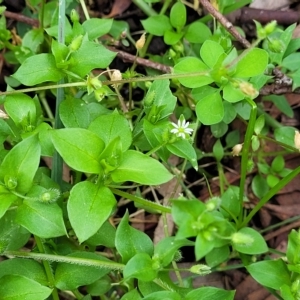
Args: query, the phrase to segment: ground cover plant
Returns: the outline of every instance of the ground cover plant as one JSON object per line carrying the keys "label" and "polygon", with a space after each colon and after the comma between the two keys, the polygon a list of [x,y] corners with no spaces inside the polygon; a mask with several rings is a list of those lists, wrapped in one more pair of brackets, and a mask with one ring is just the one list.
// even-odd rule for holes
{"label": "ground cover plant", "polygon": [[[283,94],[299,91],[299,38],[293,38],[296,24],[283,26],[274,20],[263,24],[256,20],[252,25],[252,37],[244,29],[235,27],[224,17],[225,13],[247,8],[251,1],[244,0],[156,1],[149,0],[115,1],[109,15],[102,17],[96,15],[91,2],[28,0],[19,13],[8,11],[16,8],[8,0],[1,5],[0,40],[3,69],[9,72],[2,81],[0,125],[1,148],[0,157],[0,299],[189,299],[236,299],[235,287],[222,288],[211,285],[195,286],[192,281],[212,273],[242,270],[243,274],[248,274],[276,299],[299,299],[300,272],[299,265],[300,233],[295,225],[289,228],[285,250],[275,249],[265,234],[299,220],[297,209],[292,218],[260,220],[266,206],[272,208],[274,197],[300,174],[300,166],[289,167],[287,158],[293,155],[299,159],[300,135],[296,126],[287,126],[268,113],[268,104],[274,104],[282,115],[292,117],[293,111]],[[129,8],[143,15],[138,25],[113,17]],[[191,263],[188,268],[180,267],[183,260]],[[237,174],[237,180],[230,180],[228,173]],[[153,48],[159,44],[163,46],[156,54]],[[187,271],[189,275],[183,279],[182,273]],[[204,141],[211,146],[202,147]]]}

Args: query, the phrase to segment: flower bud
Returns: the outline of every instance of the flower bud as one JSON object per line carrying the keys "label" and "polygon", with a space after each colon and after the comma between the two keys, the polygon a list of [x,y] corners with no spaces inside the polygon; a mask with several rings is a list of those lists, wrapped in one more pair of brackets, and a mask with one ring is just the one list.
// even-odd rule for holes
{"label": "flower bud", "polygon": [[277,24],[276,20],[273,20],[264,27],[265,33],[268,35],[272,33],[273,33],[276,28]]}
{"label": "flower bud", "polygon": [[268,45],[269,50],[275,53],[282,53],[284,51],[285,47],[284,43],[281,40],[277,39],[271,39],[273,40],[269,40],[267,45]]}
{"label": "flower bud", "polygon": [[72,9],[70,16],[72,23],[79,22],[79,19],[80,21],[79,15],[75,9]]}
{"label": "flower bud", "polygon": [[235,156],[239,156],[241,151],[242,151],[243,144],[236,144],[232,149],[232,155]]}
{"label": "flower bud", "polygon": [[294,142],[295,148],[297,148],[300,152],[300,135],[299,131],[295,131]]}
{"label": "flower bud", "polygon": [[69,46],[69,48],[71,51],[75,51],[79,49],[82,43],[83,37],[83,35],[80,35],[75,38],[73,40]]}
{"label": "flower bud", "polygon": [[189,270],[191,273],[202,275],[202,276],[207,275],[211,273],[211,268],[208,266],[203,264],[200,264],[192,266]]}
{"label": "flower bud", "polygon": [[114,70],[111,76],[111,81],[117,81],[122,80],[122,75],[120,71],[118,70]]}
{"label": "flower bud", "polygon": [[46,189],[40,196],[38,200],[41,202],[46,203],[52,203],[56,201],[57,201],[60,196],[60,192],[59,190],[54,188],[49,188],[51,189]]}
{"label": "flower bud", "polygon": [[213,211],[217,209],[218,209],[221,204],[221,200],[220,197],[214,197],[210,199],[205,203],[205,205],[207,210],[209,211]]}
{"label": "flower bud", "polygon": [[17,178],[14,178],[16,177],[6,175],[4,178],[5,185],[7,189],[12,190],[16,188],[18,184]]}
{"label": "flower bud", "polygon": [[257,97],[259,93],[254,87],[251,83],[247,82],[243,82],[245,81],[239,83],[239,87],[240,89],[243,93],[251,98],[253,98]]}
{"label": "flower bud", "polygon": [[145,42],[145,37],[146,33],[143,33],[141,37],[136,41],[135,45],[137,50],[141,50],[144,46]]}

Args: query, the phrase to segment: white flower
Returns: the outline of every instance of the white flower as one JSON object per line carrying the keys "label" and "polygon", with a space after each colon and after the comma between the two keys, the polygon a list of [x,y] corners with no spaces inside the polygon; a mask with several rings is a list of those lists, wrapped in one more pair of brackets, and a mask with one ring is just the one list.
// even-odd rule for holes
{"label": "white flower", "polygon": [[193,129],[191,128],[189,128],[189,122],[186,122],[186,121],[183,116],[180,116],[180,117],[177,124],[172,122],[173,123],[171,123],[174,128],[171,131],[171,133],[175,134],[177,137],[181,137],[181,138],[185,139],[187,135],[191,135],[193,131]]}

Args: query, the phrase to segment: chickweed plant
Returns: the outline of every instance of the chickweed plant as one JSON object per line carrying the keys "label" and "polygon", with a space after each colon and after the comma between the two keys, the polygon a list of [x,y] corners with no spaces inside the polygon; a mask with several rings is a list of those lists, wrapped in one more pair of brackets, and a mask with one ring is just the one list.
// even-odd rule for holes
{"label": "chickweed plant", "polygon": [[[216,15],[212,22],[209,15],[187,24],[187,2],[163,0],[160,6],[152,6],[151,1],[131,1],[147,15],[141,22],[144,30],[135,41],[126,21],[91,17],[83,0],[54,1],[28,0],[24,14],[36,23],[34,27],[18,23],[14,29],[6,26],[6,6],[1,6],[0,36],[2,55],[13,70],[12,75],[5,78],[7,89],[1,92],[0,136],[1,140],[0,169],[0,298],[13,300],[28,299],[89,299],[158,300],[234,299],[235,291],[206,286],[194,288],[190,280],[183,280],[177,263],[182,258],[181,249],[188,246],[194,252],[195,262],[188,270],[192,278],[227,269],[242,268],[279,299],[300,299],[300,231],[292,230],[289,235],[287,250],[276,259],[270,259],[271,250],[259,231],[251,227],[252,218],[274,195],[300,173],[300,166],[292,170],[285,167],[285,155],[300,151],[300,137],[296,128],[283,126],[264,112],[263,103],[258,96],[261,89],[278,83],[276,74],[281,73],[293,90],[300,86],[299,52],[300,40],[291,38],[295,25],[283,28],[272,22],[266,25],[256,22],[256,39],[250,43],[228,25],[226,29]],[[184,178],[189,169],[204,177],[198,163],[204,155],[213,158],[218,166],[220,193],[207,199],[198,199],[187,186]],[[141,210],[161,217],[166,235],[155,245],[149,235],[131,226],[131,212]],[[118,54],[110,47],[117,44],[135,48],[131,67],[122,71],[114,67],[114,60]],[[224,178],[223,161],[234,156],[240,161],[240,182],[231,186]],[[200,127],[208,127],[216,140],[211,153],[200,152],[196,144]],[[217,12],[230,12],[252,1],[218,0],[212,8]],[[259,201],[251,209],[244,207],[249,197],[245,179],[253,168],[258,169],[250,187]],[[147,49],[154,37],[160,37],[166,45],[166,52],[160,56],[152,55]],[[270,162],[265,158],[263,145],[267,141],[278,144],[283,150]],[[160,185],[175,182],[173,191],[162,201],[158,196]],[[247,132],[231,131],[230,126],[235,119],[242,120]],[[283,113],[290,114],[290,108],[284,98],[277,104]],[[170,233],[167,220],[171,216],[176,230]],[[137,66],[146,61],[151,63],[139,73]],[[135,91],[143,94],[142,99],[135,99]],[[176,280],[170,278],[170,271],[176,272]],[[199,8],[197,0],[191,5]]]}

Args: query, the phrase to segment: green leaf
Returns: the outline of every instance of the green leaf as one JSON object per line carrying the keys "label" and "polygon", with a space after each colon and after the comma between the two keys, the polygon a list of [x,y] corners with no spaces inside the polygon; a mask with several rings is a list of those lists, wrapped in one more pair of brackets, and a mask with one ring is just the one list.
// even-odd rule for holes
{"label": "green leaf", "polygon": [[182,59],[174,66],[174,73],[177,74],[189,74],[198,72],[202,72],[204,74],[192,76],[179,78],[178,77],[179,82],[183,85],[190,88],[194,88],[204,86],[209,84],[213,82],[214,81],[209,75],[209,70],[207,66],[199,59],[195,57],[186,57]]}
{"label": "green leaf", "polygon": [[290,146],[295,147],[294,141],[295,133],[296,129],[292,127],[287,126],[283,126],[285,127],[276,128],[274,132],[274,136],[276,140],[277,141],[286,144]]}
{"label": "green leaf", "polygon": [[235,186],[229,186],[222,196],[221,209],[222,214],[226,217],[235,216],[236,218],[239,214],[241,206],[240,207],[239,196],[239,187]]}
{"label": "green leaf", "polygon": [[152,269],[152,260],[150,256],[146,253],[138,253],[128,261],[123,271],[123,274],[125,279],[134,278],[144,281],[151,281],[155,279],[157,275],[157,270]]}
{"label": "green leaf", "polygon": [[15,78],[24,85],[31,86],[49,81],[56,82],[65,77],[61,70],[57,69],[55,60],[52,54],[41,53],[43,54],[38,54],[30,57],[26,59],[17,71],[11,76]]}
{"label": "green leaf", "polygon": [[274,172],[278,173],[283,170],[285,165],[285,161],[282,155],[277,155],[279,156],[276,156],[273,160],[271,164],[271,167]]}
{"label": "green leaf", "polygon": [[200,50],[200,55],[202,59],[207,66],[211,68],[213,68],[218,61],[219,57],[223,54],[224,54],[224,50],[222,46],[218,43],[214,41],[210,40],[208,40],[204,42]]}
{"label": "green leaf", "polygon": [[[105,275],[111,271],[103,268],[90,266],[86,266],[67,263],[58,263],[55,273],[55,286],[60,289],[65,290],[73,290],[81,286],[93,283],[94,282]],[[87,252],[73,252],[75,253],[68,254],[67,257],[83,258],[92,260],[93,261],[102,261],[106,262],[111,260],[106,258],[95,253]]]}
{"label": "green leaf", "polygon": [[40,154],[41,150],[40,146],[38,142],[38,137],[35,135],[24,140],[19,143],[15,146],[10,151],[5,157],[0,167],[0,180],[6,183],[6,185],[8,181],[14,181],[15,189],[20,193],[24,193],[28,192],[32,185],[34,176],[38,168],[40,161]]}
{"label": "green leaf", "polygon": [[258,174],[256,175],[255,175],[252,181],[251,186],[252,189],[255,195],[259,198],[261,198],[268,192],[269,188],[267,184],[266,179],[259,174]]}
{"label": "green leaf", "polygon": [[26,277],[15,275],[6,275],[0,279],[0,294],[2,300],[40,300],[47,299],[50,295],[52,291],[50,288],[43,286],[37,282]]}
{"label": "green leaf", "polygon": [[17,212],[16,221],[30,232],[42,238],[50,238],[55,237],[62,236],[67,234],[63,219],[63,214],[62,210],[59,205],[55,203],[47,204],[36,201],[30,200],[24,200],[22,205],[18,207]]}
{"label": "green leaf", "polygon": [[6,96],[4,104],[5,109],[10,118],[12,119],[17,126],[22,128],[24,130],[25,127],[29,125],[35,125],[36,121],[36,107],[34,101],[28,96],[24,94],[19,94],[15,95],[10,95]]}
{"label": "green leaf", "polygon": [[223,246],[218,248],[215,248],[211,251],[205,256],[205,260],[207,264],[209,267],[213,267],[217,266],[225,261],[229,259],[230,252],[228,244]]}
{"label": "green leaf", "polygon": [[186,39],[191,43],[203,43],[210,38],[212,34],[211,31],[208,26],[207,26],[201,22],[197,21],[192,23],[187,27],[184,37]]}
{"label": "green leaf", "polygon": [[153,259],[158,259],[160,263],[163,267],[165,267],[171,263],[174,258],[175,255],[179,249],[185,246],[193,246],[195,242],[188,241],[190,240],[184,239],[176,240],[175,237],[167,237],[159,241],[155,246]]}
{"label": "green leaf", "polygon": [[80,99],[74,98],[68,98],[64,100],[60,103],[59,110],[59,114],[61,119],[63,123],[66,128],[87,128],[90,124],[91,120],[90,119],[90,114],[87,103],[86,102]]}
{"label": "green leaf", "polygon": [[85,181],[77,184],[72,188],[67,206],[68,213],[71,224],[80,242],[81,243],[94,235],[111,214],[116,202],[115,198],[111,191],[106,187],[96,185],[89,181]]}
{"label": "green leaf", "polygon": [[36,261],[28,259],[18,258],[15,258],[7,260],[1,262],[0,265],[0,278],[6,275],[17,275],[27,277],[27,278],[35,281],[43,285],[47,285],[48,284],[48,280],[45,273],[44,269],[42,265]]}
{"label": "green leaf", "polygon": [[13,194],[2,185],[0,185],[0,220],[3,215],[4,215],[7,210],[11,205],[14,202],[19,198],[17,196]]}
{"label": "green leaf", "polygon": [[53,130],[51,133],[52,140],[54,145],[56,149],[60,154],[68,165],[76,170],[83,172],[92,173],[98,174],[101,170],[100,164],[98,160],[101,153],[104,148],[104,142],[94,133],[88,130],[79,128],[69,128],[67,129]]}
{"label": "green leaf", "polygon": [[183,139],[179,139],[181,140],[176,140],[174,143],[166,145],[167,149],[172,153],[177,156],[180,157],[187,159],[196,170],[198,169],[197,155],[195,150],[193,146],[188,142],[190,141]]}
{"label": "green leaf", "polygon": [[151,256],[153,253],[153,245],[152,241],[149,236],[142,232],[132,227],[128,223],[128,212],[126,212],[117,228],[116,235],[116,249],[120,254],[122,258],[122,263],[126,263],[134,256],[139,253],[144,253]]}
{"label": "green leaf", "polygon": [[[216,124],[211,125],[210,128],[212,135],[216,138],[220,138],[224,136],[228,130],[228,125],[222,121]],[[228,102],[223,102],[225,109],[225,104]],[[224,113],[224,118],[225,116],[225,111]]]}
{"label": "green leaf", "polygon": [[125,151],[130,147],[132,140],[132,134],[127,119],[116,111],[108,115],[104,115],[100,116],[94,120],[90,125],[88,129],[98,135],[104,142],[106,146],[111,142],[117,137],[119,137],[122,145],[122,150]]}
{"label": "green leaf", "polygon": [[26,33],[22,39],[22,47],[25,47],[30,49],[33,53],[37,52],[37,51],[39,47],[42,43],[44,40],[43,28],[34,28],[27,32]]}
{"label": "green leaf", "polygon": [[85,76],[92,70],[98,68],[106,68],[112,61],[116,55],[116,53],[109,50],[102,45],[94,42],[88,41],[83,41],[81,47],[71,55],[71,60],[72,64],[69,68],[68,71],[72,72],[78,75],[83,78]]}
{"label": "green leaf", "polygon": [[212,300],[210,299],[219,300],[232,300],[234,299],[235,291],[226,291],[226,290],[213,287],[201,287],[190,292],[185,296],[185,300],[194,300],[198,299],[205,300]]}
{"label": "green leaf", "polygon": [[146,19],[147,20],[142,20],[141,22],[144,28],[147,32],[156,36],[163,36],[166,31],[172,29],[172,27],[170,23],[169,18],[164,15],[155,15],[157,16],[152,16]]}
{"label": "green leaf", "polygon": [[259,75],[264,72],[267,66],[268,62],[268,54],[265,50],[257,48],[254,48],[246,52],[245,55],[237,62],[235,77],[241,77],[243,78],[248,77],[252,77],[258,75]]}
{"label": "green leaf", "polygon": [[122,296],[121,300],[142,300],[142,299],[139,292],[138,293],[137,289],[133,289]]}
{"label": "green leaf", "polygon": [[216,93],[212,94],[209,95],[201,99],[196,105],[196,113],[197,117],[202,124],[206,125],[210,125],[218,123],[223,120],[224,114],[224,109],[221,96],[217,91]]}
{"label": "green leaf", "polygon": [[160,292],[155,292],[143,298],[143,300],[162,300],[160,299],[169,300],[181,300],[182,298],[179,293],[178,293],[174,291],[158,291]]}
{"label": "green leaf", "polygon": [[294,229],[292,229],[288,237],[288,242],[286,254],[288,261],[291,264],[299,264],[300,262],[300,245],[299,232],[298,232]]}
{"label": "green leaf", "polygon": [[87,20],[81,25],[88,34],[89,40],[93,40],[97,38],[101,37],[109,32],[112,26],[113,20],[114,19],[106,19],[92,18]]}
{"label": "green leaf", "polygon": [[186,22],[186,8],[184,4],[180,2],[176,2],[172,7],[170,13],[170,22],[173,27],[176,28],[177,31],[179,31],[185,26]]}
{"label": "green leaf", "polygon": [[225,100],[231,103],[235,103],[240,101],[245,98],[245,94],[238,88],[234,87],[229,81],[228,85],[227,83],[223,89],[223,96],[224,100]]}
{"label": "green leaf", "polygon": [[102,245],[109,248],[114,248],[115,246],[115,241],[116,231],[115,227],[111,225],[109,221],[105,221],[101,226],[97,232],[87,240],[86,239],[86,243],[93,246],[97,246]]}
{"label": "green leaf", "polygon": [[300,53],[293,53],[288,56],[284,58],[281,64],[282,67],[286,68],[291,71],[295,71],[298,70],[298,66],[300,62]]}
{"label": "green leaf", "polygon": [[16,219],[17,211],[15,210],[8,210],[2,218],[0,218],[0,237],[7,238],[8,238],[8,244],[6,248],[6,250],[18,250],[27,243],[31,235],[27,230],[18,224],[17,225]]}
{"label": "green leaf", "polygon": [[219,138],[215,143],[213,147],[213,152],[214,156],[218,162],[220,162],[224,156],[224,150],[221,142]]}
{"label": "green leaf", "polygon": [[215,246],[215,240],[206,239],[202,233],[201,233],[197,235],[195,245],[195,253],[196,259],[197,261],[201,259],[211,251]]}
{"label": "green leaf", "polygon": [[254,128],[254,132],[258,135],[260,134],[264,127],[265,123],[265,117],[263,114],[259,116],[255,122]]}
{"label": "green leaf", "polygon": [[119,182],[132,181],[141,184],[152,185],[156,185],[161,184],[167,182],[173,178],[173,176],[161,163],[154,159],[140,152],[132,150],[127,150],[123,156],[123,160],[118,168],[111,173],[112,181]]}
{"label": "green leaf", "polygon": [[291,285],[290,274],[285,263],[280,259],[272,261],[263,261],[259,262],[246,266],[246,268],[253,278],[260,284],[273,289],[278,290],[285,284],[289,286]]}
{"label": "green leaf", "polygon": [[252,228],[247,227],[240,229],[237,233],[243,235],[248,239],[249,239],[249,243],[240,242],[236,242],[232,241],[234,249],[241,253],[249,254],[251,255],[264,253],[268,251],[268,247],[262,235]]}
{"label": "green leaf", "polygon": [[177,44],[180,40],[182,38],[183,34],[182,32],[178,33],[179,32],[175,32],[172,30],[167,30],[164,34],[164,40],[165,44],[169,45],[173,45]]}

